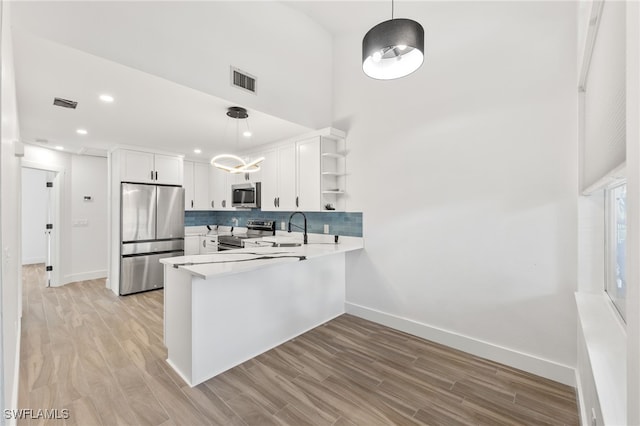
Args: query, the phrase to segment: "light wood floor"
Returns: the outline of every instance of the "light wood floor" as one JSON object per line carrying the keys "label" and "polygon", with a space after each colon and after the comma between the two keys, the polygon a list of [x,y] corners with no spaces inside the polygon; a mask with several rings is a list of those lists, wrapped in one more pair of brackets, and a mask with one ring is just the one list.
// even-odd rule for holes
{"label": "light wood floor", "polygon": [[348,315],[344,315],[194,388],[187,387],[165,362],[166,350],[162,343],[162,290],[119,298],[104,288],[104,280],[85,281],[58,288],[45,288],[42,267],[24,267],[24,287],[19,408],[68,408],[71,418],[57,421],[29,420],[18,424],[118,425],[265,425],[278,424],[301,425],[407,425],[418,424],[441,425],[476,424],[577,425],[578,418],[574,389],[569,387],[439,345]]}

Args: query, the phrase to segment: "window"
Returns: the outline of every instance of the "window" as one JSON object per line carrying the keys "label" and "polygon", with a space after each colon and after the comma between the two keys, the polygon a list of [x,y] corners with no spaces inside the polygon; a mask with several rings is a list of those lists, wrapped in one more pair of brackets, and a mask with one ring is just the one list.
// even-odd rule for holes
{"label": "window", "polygon": [[606,228],[605,232],[606,238],[606,269],[605,290],[623,319],[625,319],[626,291],[626,267],[625,263],[626,251],[626,183],[622,182],[610,187],[606,189]]}

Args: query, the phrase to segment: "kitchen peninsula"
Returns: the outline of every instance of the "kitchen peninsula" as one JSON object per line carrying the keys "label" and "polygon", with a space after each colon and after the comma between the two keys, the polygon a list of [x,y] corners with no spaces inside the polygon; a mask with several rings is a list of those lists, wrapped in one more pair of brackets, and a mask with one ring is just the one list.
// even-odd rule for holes
{"label": "kitchen peninsula", "polygon": [[190,386],[194,386],[293,338],[344,313],[345,293],[345,253],[363,248],[363,238],[343,238],[339,244],[311,244],[294,247],[266,247],[248,248],[205,255],[186,256],[163,259],[165,278],[164,303],[164,328],[165,344],[168,349],[168,362]]}

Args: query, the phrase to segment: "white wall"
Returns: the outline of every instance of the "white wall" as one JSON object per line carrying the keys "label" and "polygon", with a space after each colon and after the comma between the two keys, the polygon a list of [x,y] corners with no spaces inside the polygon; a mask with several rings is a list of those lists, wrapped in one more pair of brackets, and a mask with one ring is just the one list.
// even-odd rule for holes
{"label": "white wall", "polygon": [[[72,168],[71,184],[72,238],[71,243],[72,271],[69,280],[76,281],[107,276],[107,225],[108,221],[107,198],[107,158],[72,155]],[[91,197],[91,201],[84,201],[85,196]]]}
{"label": "white wall", "polygon": [[[306,16],[278,2],[210,1],[206,2],[39,2],[31,4],[19,2],[16,6],[16,26],[57,42],[172,81],[259,111],[312,128],[327,127],[331,121],[331,72],[332,40],[329,34]],[[236,66],[258,78],[257,96],[230,86],[230,65]]]}
{"label": "white wall", "polygon": [[407,78],[387,82],[368,79],[361,71],[361,39],[367,28],[354,28],[354,33],[334,39],[334,127],[348,131],[350,209],[364,211],[365,252],[349,257],[347,301],[351,312],[379,320],[465,350],[568,383],[573,383],[576,360],[576,313],[573,296],[576,286],[577,252],[577,152],[576,3],[545,2],[481,2],[476,3],[412,2],[404,13],[422,23],[426,32],[426,61],[421,69]]}
{"label": "white wall", "polygon": [[[2,344],[0,358],[2,362],[0,398],[1,408],[17,408],[17,389],[19,364],[20,321],[22,304],[21,293],[20,203],[20,185],[21,177],[19,160],[14,154],[14,141],[19,140],[18,120],[15,93],[15,82],[12,45],[10,30],[10,11],[9,2],[3,1],[0,4],[2,14],[1,35],[1,101],[0,110],[2,115],[1,126],[0,169],[0,240],[2,249],[1,284],[1,317]],[[4,425],[4,414],[2,420]]]}
{"label": "white wall", "polygon": [[[61,189],[60,212],[60,258],[61,284],[89,279],[106,277],[107,273],[107,195],[107,158],[73,155],[26,144],[24,161],[30,164],[36,164],[43,168],[57,171],[62,175],[60,180],[63,184]],[[84,194],[94,197],[92,202],[83,202]],[[87,225],[77,225],[78,221],[87,220]]]}
{"label": "white wall", "polygon": [[626,101],[627,125],[626,129],[627,139],[627,206],[628,210],[627,257],[626,263],[628,267],[627,274],[627,413],[627,424],[640,424],[640,269],[640,112],[640,5],[636,2],[626,2],[627,56],[626,60],[627,74],[627,92]]}
{"label": "white wall", "polygon": [[46,185],[47,179],[47,172],[35,169],[23,168],[22,173],[22,265],[41,263],[45,262],[47,252],[45,230],[45,226],[47,222],[48,197]]}

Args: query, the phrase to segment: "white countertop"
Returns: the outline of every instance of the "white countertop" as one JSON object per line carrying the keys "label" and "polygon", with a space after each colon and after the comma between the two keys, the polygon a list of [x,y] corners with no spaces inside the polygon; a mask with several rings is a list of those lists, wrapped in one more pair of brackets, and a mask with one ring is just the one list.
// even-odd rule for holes
{"label": "white countertop", "polygon": [[[194,276],[206,279],[224,275],[240,273],[285,262],[298,262],[302,256],[308,259],[361,249],[365,246],[362,238],[350,237],[340,237],[340,242],[336,244],[332,243],[312,243],[295,247],[260,247],[231,250],[210,254],[174,257],[161,259],[160,262],[166,265],[180,265],[179,268],[190,273]],[[258,259],[266,256],[270,257],[267,259]]]}

